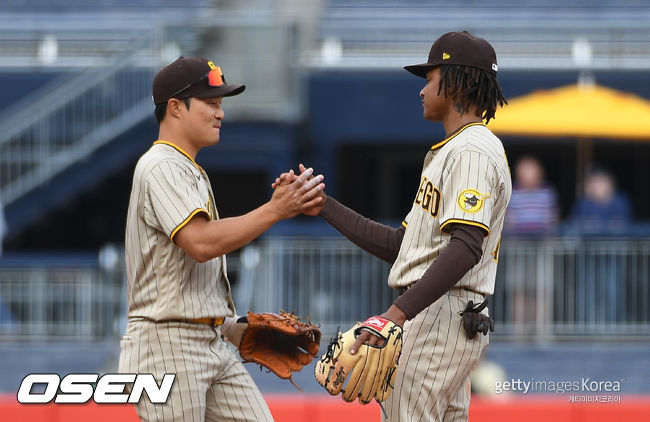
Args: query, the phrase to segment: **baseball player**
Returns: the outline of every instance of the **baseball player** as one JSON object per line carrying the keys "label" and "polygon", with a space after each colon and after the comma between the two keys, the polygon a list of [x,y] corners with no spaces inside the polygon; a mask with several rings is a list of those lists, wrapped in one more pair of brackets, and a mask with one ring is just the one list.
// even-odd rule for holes
{"label": "baseball player", "polygon": [[[494,327],[486,309],[485,297],[493,293],[504,214],[511,195],[511,179],[503,146],[484,123],[494,117],[496,109],[506,103],[495,75],[498,69],[495,51],[489,43],[466,32],[452,32],[442,36],[432,45],[427,62],[404,67],[408,71],[427,80],[421,92],[424,119],[442,122],[446,133],[445,139],[435,142],[425,157],[419,185],[415,191],[412,207],[400,228],[396,229],[369,220],[321,193],[326,200],[305,213],[321,216],[357,245],[380,258],[393,264],[388,279],[389,286],[399,290],[400,295],[382,316],[404,327],[403,347],[392,395],[384,402],[387,418],[391,421],[467,421],[470,396],[469,374],[488,343],[488,330]],[[351,347],[352,354],[364,343],[375,345],[381,340],[364,330]],[[278,187],[296,177],[286,174],[275,180]]]}
{"label": "baseball player", "polygon": [[220,219],[208,176],[195,159],[198,150],[218,143],[223,119],[222,98],[242,93],[246,86],[227,84],[220,68],[206,59],[181,57],[160,71],[153,80],[153,98],[156,106],[155,113],[160,125],[159,138],[139,160],[135,169],[127,219],[125,245],[128,286],[128,326],[121,342],[119,370],[124,373],[151,373],[159,383],[166,372],[176,374],[168,403],[154,404],[144,395],[136,407],[142,421],[270,421],[272,417],[260,392],[241,362],[221,338],[221,326],[225,318],[236,315],[227,274],[225,254],[241,247],[261,234],[277,221],[295,216],[305,206],[315,206],[323,199],[317,195],[323,189],[322,176],[311,177],[311,170],[305,172],[291,184],[275,190],[269,202],[242,216]]}

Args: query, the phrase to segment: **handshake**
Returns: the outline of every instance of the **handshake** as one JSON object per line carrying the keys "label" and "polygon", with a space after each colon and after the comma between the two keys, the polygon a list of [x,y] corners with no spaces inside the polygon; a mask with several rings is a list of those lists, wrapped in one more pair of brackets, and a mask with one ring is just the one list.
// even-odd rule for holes
{"label": "handshake", "polygon": [[314,176],[312,168],[306,168],[303,164],[299,164],[300,175],[295,174],[293,170],[282,174],[273,182],[271,186],[274,190],[272,197],[269,203],[273,210],[278,216],[280,220],[291,218],[299,214],[304,214],[314,216],[319,214],[327,198],[324,192],[325,185],[321,182],[325,179],[323,175]]}

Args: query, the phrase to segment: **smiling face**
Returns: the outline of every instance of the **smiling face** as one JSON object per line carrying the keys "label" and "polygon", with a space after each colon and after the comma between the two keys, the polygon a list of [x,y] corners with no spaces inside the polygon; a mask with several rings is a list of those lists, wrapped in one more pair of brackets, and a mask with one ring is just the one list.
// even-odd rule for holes
{"label": "smiling face", "polygon": [[187,139],[197,150],[205,147],[214,145],[218,143],[220,139],[220,130],[222,121],[224,117],[224,112],[221,106],[222,102],[222,97],[216,97],[212,98],[191,98],[189,110],[183,105],[184,112],[182,114],[182,125]]}
{"label": "smiling face", "polygon": [[439,66],[427,72],[426,77],[426,84],[419,94],[422,99],[423,111],[424,119],[432,121],[442,121],[444,117],[449,111],[452,100],[444,96],[444,90],[440,89],[441,72]]}

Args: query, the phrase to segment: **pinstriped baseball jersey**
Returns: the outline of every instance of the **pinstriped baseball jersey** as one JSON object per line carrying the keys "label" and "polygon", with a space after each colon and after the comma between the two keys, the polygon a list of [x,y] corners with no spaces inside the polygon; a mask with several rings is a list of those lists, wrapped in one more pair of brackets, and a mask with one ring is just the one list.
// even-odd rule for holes
{"label": "pinstriped baseball jersey", "polygon": [[225,256],[218,257],[203,263],[198,263],[173,243],[173,236],[197,214],[202,214],[212,219],[219,219],[210,183],[205,171],[184,151],[172,143],[157,141],[139,160],[135,171],[127,218],[125,243],[128,289],[129,317],[143,317],[156,320],[185,319],[232,316],[235,311],[228,280]]}
{"label": "pinstriped baseball jersey", "polygon": [[453,223],[467,224],[480,227],[489,232],[483,241],[483,254],[480,262],[464,275],[456,285],[486,295],[493,293],[501,234],[505,212],[512,191],[509,168],[503,147],[499,139],[482,123],[473,123],[463,127],[455,134],[434,145],[425,158],[420,184],[411,209],[403,224],[406,228],[398,256],[389,274],[388,282],[391,287],[407,286],[420,279],[443,248],[449,243],[450,235],[444,230],[447,225]]}

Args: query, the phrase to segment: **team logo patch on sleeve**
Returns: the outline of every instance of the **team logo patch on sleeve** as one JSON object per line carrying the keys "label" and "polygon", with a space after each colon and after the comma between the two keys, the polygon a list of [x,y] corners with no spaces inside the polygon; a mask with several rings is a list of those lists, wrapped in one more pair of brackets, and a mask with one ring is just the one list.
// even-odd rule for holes
{"label": "team logo patch on sleeve", "polygon": [[463,212],[472,213],[477,213],[482,209],[484,202],[486,198],[490,197],[490,194],[488,193],[483,194],[473,189],[466,189],[461,192],[458,198],[457,203]]}

